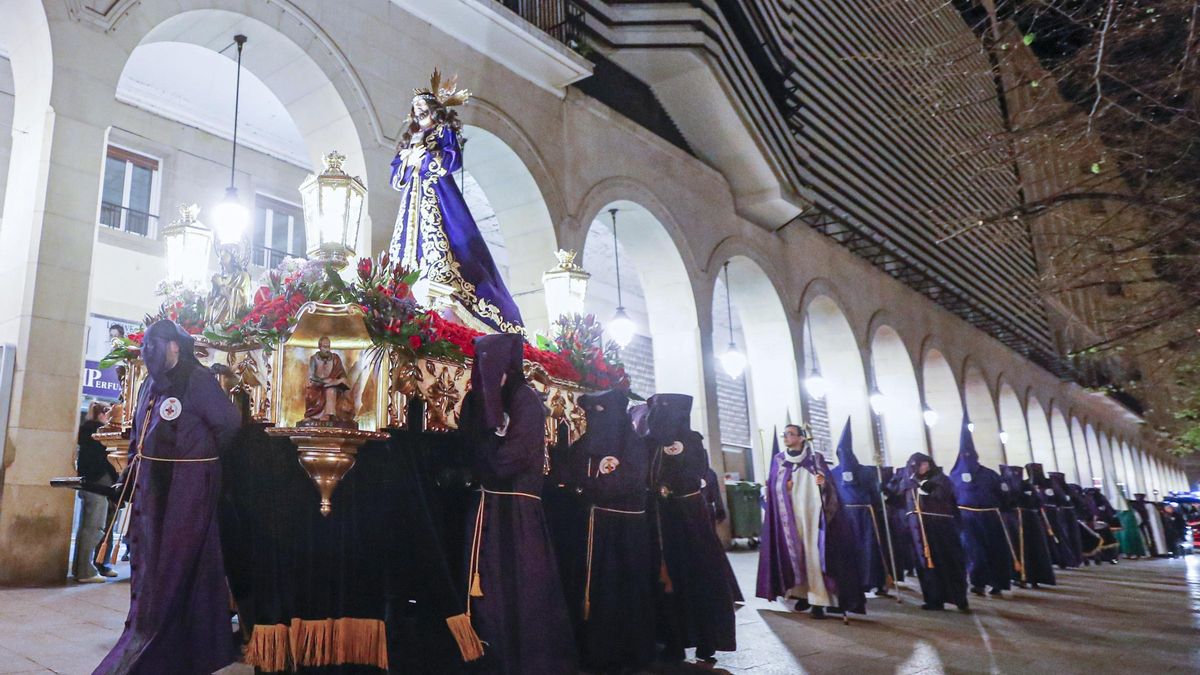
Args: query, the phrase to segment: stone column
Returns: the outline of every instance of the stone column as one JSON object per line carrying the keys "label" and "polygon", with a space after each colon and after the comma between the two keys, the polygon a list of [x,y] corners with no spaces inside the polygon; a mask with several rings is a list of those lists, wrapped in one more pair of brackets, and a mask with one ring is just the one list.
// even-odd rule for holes
{"label": "stone column", "polygon": [[[61,583],[66,575],[74,492],[49,488],[50,477],[72,474],[91,267],[106,135],[105,127],[73,117],[69,106],[64,114],[47,109],[43,129],[15,137],[0,244],[0,341],[17,345],[17,358],[0,484],[0,585]],[[79,110],[87,109],[84,99],[92,87],[78,89]]]}

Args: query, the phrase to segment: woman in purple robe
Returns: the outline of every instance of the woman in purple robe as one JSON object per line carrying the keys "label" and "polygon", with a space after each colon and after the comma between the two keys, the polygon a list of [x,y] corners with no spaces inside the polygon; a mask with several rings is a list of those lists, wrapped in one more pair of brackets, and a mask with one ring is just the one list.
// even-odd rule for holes
{"label": "woman in purple robe", "polygon": [[965,421],[960,433],[960,450],[955,464],[950,473],[950,479],[959,509],[963,532],[962,539],[967,558],[968,577],[972,594],[982,596],[988,586],[992,596],[1000,596],[1004,590],[1010,590],[1014,567],[1014,548],[1001,511],[1002,481],[995,471],[980,464],[971,433]]}
{"label": "woman in purple robe", "polygon": [[462,166],[461,122],[451,107],[465,103],[471,94],[465,90],[457,90],[455,77],[445,84],[435,69],[429,88],[416,89],[404,132],[392,165],[391,186],[403,195],[389,250],[391,260],[409,270],[420,270],[420,283],[443,288],[463,311],[457,314],[461,320],[484,332],[523,333],[523,323],[519,310],[505,285],[488,248],[453,176]]}
{"label": "woman in purple robe", "polygon": [[123,633],[93,675],[159,674],[207,675],[237,660],[237,650],[230,624],[230,597],[224,571],[217,516],[221,482],[220,453],[242,425],[239,412],[216,381],[216,377],[195,359],[193,338],[172,321],[161,320],[146,330],[141,353],[149,374],[138,395],[130,449],[130,461],[119,488],[132,508],[128,542],[132,549],[130,609]]}
{"label": "woman in purple robe", "polygon": [[1010,490],[1016,489],[1015,514],[1012,530],[1016,532],[1014,540],[1020,569],[1014,575],[1022,588],[1027,585],[1037,588],[1041,585],[1056,585],[1056,580],[1050,542],[1054,535],[1043,509],[1040,493],[1030,480],[1023,479],[1023,467],[1001,465],[1001,474]]}
{"label": "woman in purple robe", "polygon": [[545,445],[545,411],[539,395],[527,384],[523,371],[523,338],[512,333],[476,337],[470,390],[463,402],[459,428],[474,455],[474,466],[481,487],[468,524],[467,612],[486,650],[480,664],[481,672],[517,675],[528,673],[574,673],[576,667],[574,642],[541,502]]}
{"label": "woman in purple robe", "polygon": [[578,403],[586,411],[586,433],[575,443],[572,454],[580,460],[573,464],[578,474],[570,481],[579,487],[586,507],[585,530],[581,531],[584,553],[579,582],[581,666],[590,671],[603,672],[637,671],[653,661],[655,652],[654,613],[654,574],[649,521],[647,515],[649,456],[633,429],[628,410],[628,394],[621,389],[580,396]]}
{"label": "woman in purple robe", "polygon": [[862,589],[875,591],[877,595],[887,595],[888,571],[885,567],[888,535],[880,521],[882,507],[879,475],[875,466],[861,465],[853,452],[851,427],[848,419],[837,447],[838,466],[833,469],[831,474],[843,507],[843,514],[850,524],[859,561],[858,567]]}
{"label": "woman in purple robe", "polygon": [[943,610],[945,602],[953,603],[962,611],[968,611],[965,557],[961,541],[960,517],[951,483],[931,457],[923,453],[914,453],[908,460],[901,488],[906,494],[909,527],[914,543],[918,574],[924,600],[923,610]]}
{"label": "woman in purple robe", "polygon": [[696,658],[710,663],[715,662],[715,651],[736,651],[735,604],[729,585],[729,562],[713,527],[711,514],[702,494],[702,481],[708,468],[708,457],[701,435],[689,428],[692,397],[680,394],[657,394],[631,413],[638,435],[642,438],[650,462],[649,485],[655,497],[652,503],[652,534],[656,536],[658,580],[658,631],[664,646],[662,657],[669,662],[683,660],[687,648],[696,647]]}

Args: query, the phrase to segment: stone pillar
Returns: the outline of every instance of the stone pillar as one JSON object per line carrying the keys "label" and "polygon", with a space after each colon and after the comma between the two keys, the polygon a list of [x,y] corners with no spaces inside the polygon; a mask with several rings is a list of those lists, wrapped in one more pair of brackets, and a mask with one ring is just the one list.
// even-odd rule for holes
{"label": "stone pillar", "polygon": [[[74,493],[48,487],[52,476],[72,475],[91,267],[106,134],[105,127],[47,109],[42,129],[14,137],[14,149],[0,240],[0,341],[16,344],[17,362],[0,480],[0,585],[61,583],[66,576]],[[84,87],[77,96],[82,98],[92,87]]]}

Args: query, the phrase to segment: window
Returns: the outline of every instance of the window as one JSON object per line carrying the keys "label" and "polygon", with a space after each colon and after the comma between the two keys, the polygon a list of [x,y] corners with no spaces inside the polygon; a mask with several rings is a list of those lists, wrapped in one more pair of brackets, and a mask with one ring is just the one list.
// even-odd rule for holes
{"label": "window", "polygon": [[159,166],[158,161],[115,146],[109,146],[106,154],[102,184],[100,223],[107,227],[146,237],[154,238],[157,234],[157,177]]}
{"label": "window", "polygon": [[286,256],[304,257],[306,252],[306,243],[302,207],[258,194],[256,198],[255,220],[253,236],[251,244],[253,264],[269,268],[277,266]]}

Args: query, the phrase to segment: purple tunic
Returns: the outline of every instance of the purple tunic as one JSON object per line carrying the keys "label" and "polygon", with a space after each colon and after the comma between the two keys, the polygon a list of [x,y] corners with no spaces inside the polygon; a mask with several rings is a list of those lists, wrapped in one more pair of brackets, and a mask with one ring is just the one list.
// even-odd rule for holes
{"label": "purple tunic", "polygon": [[960,448],[957,460],[950,473],[950,479],[961,516],[963,545],[966,552],[968,577],[972,588],[978,591],[988,585],[995,591],[1010,590],[1014,566],[1014,550],[1001,510],[1002,482],[997,472],[980,464],[971,433],[965,423],[960,432]]}
{"label": "purple tunic", "polygon": [[[543,486],[545,409],[536,392],[527,385],[521,371],[522,339],[516,335],[497,334],[477,338],[471,390],[465,399],[459,428],[475,452],[475,467],[482,489],[469,513],[467,529],[468,555],[468,613],[485,649],[479,672],[519,675],[527,673],[573,673],[576,667],[574,641],[539,493]],[[502,386],[501,375],[508,375]]]}
{"label": "purple tunic", "polygon": [[445,124],[429,131],[431,144],[437,149],[427,151],[415,176],[413,167],[405,165],[399,155],[393,160],[391,186],[403,194],[390,252],[392,260],[411,269],[421,268],[423,277],[430,281],[448,285],[455,289],[456,298],[475,318],[498,332],[521,333],[523,323],[520,313],[503,281],[486,244],[452,175],[462,167],[462,148],[456,132]]}
{"label": "purple tunic", "polygon": [[[233,662],[237,657],[230,624],[230,598],[224,571],[217,518],[221,479],[220,461],[173,462],[131,458],[138,454],[161,459],[188,460],[218,457],[221,447],[237,433],[241,416],[209,372],[192,359],[185,358],[162,379],[148,378],[141,389],[132,432],[130,480],[136,481],[128,541],[132,552],[130,608],[124,631],[112,650],[95,670],[94,675],[136,674],[157,675],[164,673],[206,675]],[[162,414],[162,405],[174,397],[182,409],[173,420],[171,408]]]}
{"label": "purple tunic", "polygon": [[832,473],[843,508],[843,514],[850,523],[859,557],[858,567],[863,588],[886,591],[887,573],[885,566],[888,533],[882,522],[883,518],[879,474],[875,466],[861,465],[853,452],[851,427],[848,420],[837,447],[838,466],[833,469]]}
{"label": "purple tunic", "polygon": [[675,394],[655,394],[641,410],[646,414],[633,413],[633,419],[650,458],[650,486],[655,495],[652,504],[653,532],[657,537],[659,592],[658,598],[659,622],[658,628],[668,658],[681,658],[685,648],[694,646],[698,656],[709,657],[717,651],[734,651],[736,647],[733,595],[729,585],[728,560],[713,527],[711,512],[703,497],[701,483],[709,466],[702,436],[689,428],[688,422],[692,401],[690,396]]}
{"label": "purple tunic", "polygon": [[837,606],[848,612],[865,613],[865,600],[859,568],[859,557],[849,519],[845,518],[832,474],[822,455],[812,450],[803,461],[796,463],[784,461],[786,450],[773,456],[767,483],[767,505],[759,553],[759,563],[756,590],[757,597],[772,600],[783,596],[796,585],[805,583],[805,552],[798,538],[798,527],[792,499],[787,484],[795,471],[806,471],[824,476],[825,484],[821,489],[822,512],[819,539],[822,573],[829,596],[837,601]]}
{"label": "purple tunic", "polygon": [[[946,603],[953,603],[963,608],[967,607],[965,556],[961,541],[959,513],[951,482],[929,456],[922,453],[914,453],[908,461],[901,487],[906,493],[909,527],[913,540],[918,566],[917,570],[925,605],[939,609]],[[922,462],[929,462],[930,468],[926,474],[918,476],[917,471]]]}
{"label": "purple tunic", "polygon": [[[587,431],[573,447],[578,461],[571,464],[577,472],[570,482],[580,488],[587,509],[582,529],[578,533],[584,552],[575,595],[580,606],[580,646],[582,666],[591,671],[606,672],[640,668],[654,660],[654,574],[649,520],[647,514],[648,456],[633,430],[627,410],[628,398],[624,391],[614,390],[581,396],[578,402],[587,414]],[[607,456],[618,460],[615,469],[603,463]]]}

